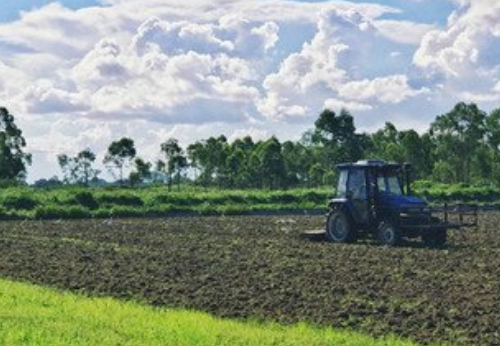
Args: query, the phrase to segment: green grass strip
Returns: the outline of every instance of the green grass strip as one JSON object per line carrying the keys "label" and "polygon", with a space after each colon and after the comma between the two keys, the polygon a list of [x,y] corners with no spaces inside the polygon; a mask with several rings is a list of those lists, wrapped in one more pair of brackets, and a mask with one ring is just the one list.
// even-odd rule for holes
{"label": "green grass strip", "polygon": [[132,302],[126,302],[108,298],[92,298],[58,291],[42,287],[0,279],[0,344],[4,346],[23,345],[62,345],[67,346],[78,345],[93,346],[127,345],[224,346],[253,345],[257,346],[274,345],[292,345],[379,346],[383,345],[402,346],[413,346],[417,344],[391,337],[376,340],[371,337],[353,332],[314,328],[305,324],[290,326],[283,326],[273,323],[243,322],[220,319],[204,313],[156,308]]}

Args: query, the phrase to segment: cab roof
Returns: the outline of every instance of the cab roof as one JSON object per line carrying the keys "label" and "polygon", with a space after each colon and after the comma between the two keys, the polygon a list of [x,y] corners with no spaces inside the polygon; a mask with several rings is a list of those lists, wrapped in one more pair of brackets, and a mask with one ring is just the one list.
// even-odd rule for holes
{"label": "cab roof", "polygon": [[400,169],[405,166],[409,166],[409,163],[402,164],[394,162],[387,162],[382,160],[374,159],[369,159],[367,160],[362,160],[352,163],[343,163],[335,165],[339,169],[355,168],[368,168],[389,169]]}

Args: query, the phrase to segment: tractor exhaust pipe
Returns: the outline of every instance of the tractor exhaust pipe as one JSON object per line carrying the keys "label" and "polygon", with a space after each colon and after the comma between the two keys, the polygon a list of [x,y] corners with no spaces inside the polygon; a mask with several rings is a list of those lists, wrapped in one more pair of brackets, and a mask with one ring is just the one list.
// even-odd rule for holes
{"label": "tractor exhaust pipe", "polygon": [[411,187],[411,163],[404,163],[403,167],[404,169],[404,177],[406,188],[406,195],[410,195],[412,194]]}

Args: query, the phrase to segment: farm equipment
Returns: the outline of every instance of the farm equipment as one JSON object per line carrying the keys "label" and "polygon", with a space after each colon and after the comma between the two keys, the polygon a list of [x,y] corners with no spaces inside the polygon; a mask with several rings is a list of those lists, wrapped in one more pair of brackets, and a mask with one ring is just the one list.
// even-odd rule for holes
{"label": "farm equipment", "polygon": [[[477,226],[477,208],[470,206],[457,205],[438,208],[431,208],[425,200],[411,195],[411,165],[386,162],[379,160],[365,160],[354,163],[345,163],[337,165],[339,176],[336,197],[329,202],[329,210],[326,223],[326,237],[329,241],[337,243],[347,243],[356,241],[359,237],[368,236],[375,237],[382,244],[390,246],[398,245],[404,238],[421,238],[428,246],[442,246],[447,242],[448,230],[472,226]],[[441,218],[436,216],[436,212],[441,213]]]}

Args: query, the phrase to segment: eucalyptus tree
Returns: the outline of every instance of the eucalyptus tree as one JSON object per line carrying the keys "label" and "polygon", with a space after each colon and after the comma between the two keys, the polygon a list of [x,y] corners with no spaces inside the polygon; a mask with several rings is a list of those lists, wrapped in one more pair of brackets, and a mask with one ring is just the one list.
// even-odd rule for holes
{"label": "eucalyptus tree", "polygon": [[461,101],[449,112],[438,116],[435,121],[431,124],[430,135],[435,145],[435,154],[436,166],[451,176],[445,178],[439,170],[437,175],[441,175],[441,180],[445,180],[455,182],[463,182],[470,183],[473,179],[473,174],[475,162],[482,147],[486,144],[485,140],[487,132],[486,120],[487,116],[486,112],[479,109],[475,103],[467,104]]}
{"label": "eucalyptus tree", "polygon": [[81,184],[84,186],[88,186],[91,181],[99,175],[100,171],[94,168],[93,165],[96,159],[95,154],[88,148],[78,153],[75,157],[71,157],[65,154],[58,155],[58,162],[64,176],[65,183],[70,184]]}
{"label": "eucalyptus tree", "polygon": [[31,164],[31,154],[25,152],[26,146],[26,142],[21,131],[17,126],[13,115],[4,107],[0,107],[0,180],[10,182],[20,181],[25,179],[27,171],[27,166]]}
{"label": "eucalyptus tree", "polygon": [[130,173],[129,177],[130,183],[133,186],[143,182],[152,177],[152,164],[140,158],[136,158],[134,161],[134,170]]}
{"label": "eucalyptus tree", "polygon": [[177,179],[178,188],[180,189],[180,185],[182,173],[188,166],[187,160],[184,154],[184,150],[179,146],[177,139],[172,138],[161,144],[161,152],[165,155],[167,172],[169,176],[168,185],[170,191],[174,178],[178,178]]}
{"label": "eucalyptus tree", "polygon": [[124,173],[125,169],[129,167],[132,161],[136,155],[136,151],[134,143],[132,139],[124,137],[119,140],[113,142],[109,145],[106,156],[104,158],[103,163],[107,166],[109,171],[115,178],[119,180],[120,184],[123,185],[124,179]]}

